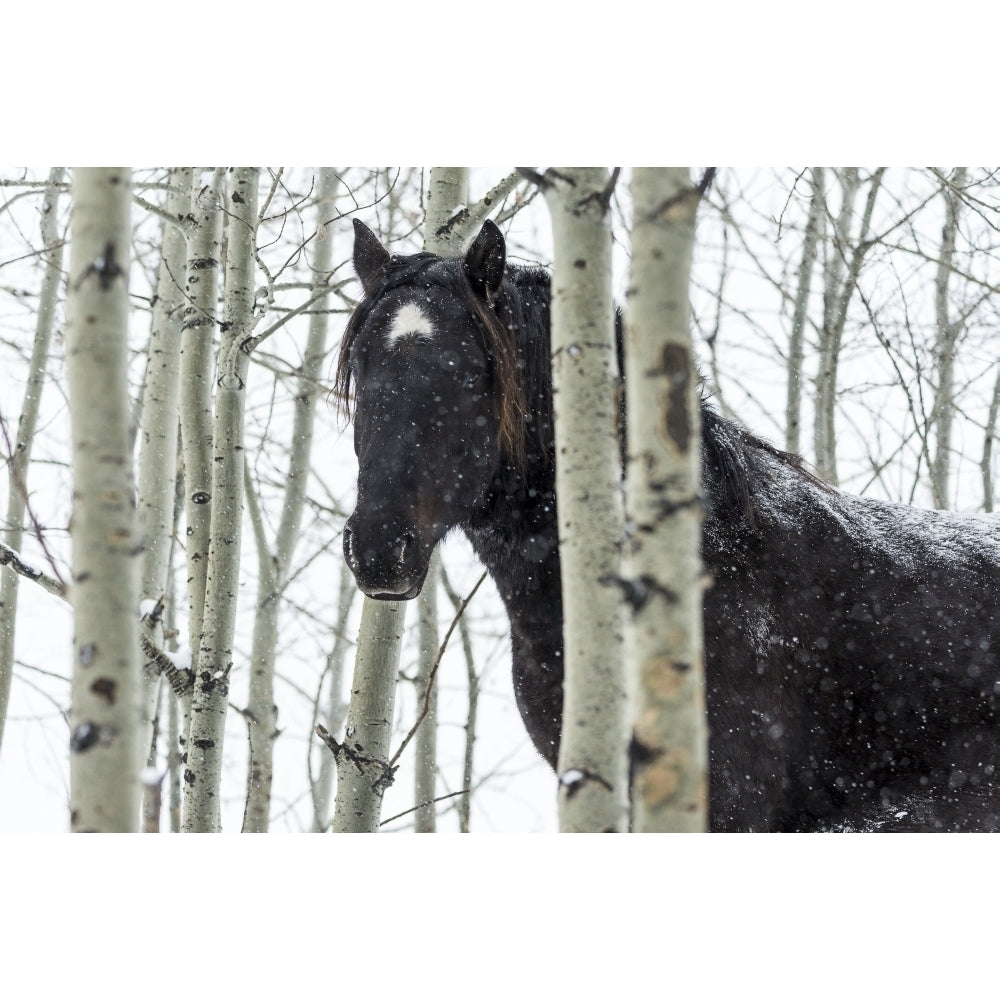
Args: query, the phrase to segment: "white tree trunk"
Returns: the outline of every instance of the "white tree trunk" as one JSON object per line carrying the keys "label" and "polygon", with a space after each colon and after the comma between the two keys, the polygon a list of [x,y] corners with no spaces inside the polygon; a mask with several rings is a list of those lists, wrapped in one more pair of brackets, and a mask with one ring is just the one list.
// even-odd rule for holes
{"label": "white tree trunk", "polygon": [[826,206],[824,189],[825,181],[824,167],[812,169],[812,192],[808,217],[805,231],[794,306],[787,367],[786,429],[785,448],[790,452],[798,454],[801,447],[801,389],[804,358],[804,334],[808,310],[810,291],[820,235],[824,227]]}
{"label": "white tree trunk", "polygon": [[212,436],[212,370],[217,317],[218,280],[221,263],[224,170],[219,168],[214,171],[208,184],[204,186],[198,172],[193,177],[192,200],[192,221],[185,280],[188,304],[184,312],[181,355],[180,416],[183,451],[186,534],[185,549],[188,571],[189,647],[197,652],[201,637],[210,531],[212,475],[211,466]]}
{"label": "white tree trunk", "polygon": [[211,519],[204,615],[200,645],[194,662],[194,684],[191,694],[191,717],[187,746],[186,791],[183,827],[186,832],[217,832],[220,824],[219,799],[223,745],[236,616],[242,530],[244,451],[244,415],[249,356],[243,348],[251,335],[255,264],[254,254],[257,220],[259,168],[236,168],[231,177],[227,200],[229,219],[225,295],[225,331],[220,344],[213,429]]}
{"label": "white tree trunk", "polygon": [[[8,470],[8,494],[6,510],[7,529],[3,540],[14,552],[20,552],[22,545],[29,465],[44,384],[58,298],[63,256],[63,245],[57,230],[58,200],[65,168],[55,167],[50,172],[43,200],[41,218],[42,251],[46,264],[38,300],[36,326],[29,371],[15,442]],[[2,744],[15,658],[15,637],[19,576],[12,568],[0,573],[0,748]]]}
{"label": "white tree trunk", "polygon": [[[336,617],[333,626],[334,644],[328,656],[326,674],[330,676],[328,696],[322,711],[322,723],[329,733],[339,733],[346,717],[347,704],[342,698],[344,667],[348,643],[346,632],[351,607],[358,592],[346,561],[341,560]],[[310,785],[313,803],[313,817],[312,832],[324,832],[329,829],[331,819],[329,809],[335,771],[335,758],[324,748],[321,754],[318,773],[314,778],[310,767]],[[322,695],[322,681],[321,688],[317,695],[317,705]]]}
{"label": "white tree trunk", "polygon": [[992,468],[993,446],[996,434],[998,414],[1000,416],[1000,366],[995,381],[985,431],[983,454],[980,465],[983,485],[983,511],[993,513],[994,505],[993,473]]}
{"label": "white tree trunk", "polygon": [[[183,282],[186,260],[185,224],[190,213],[192,168],[175,168],[170,171],[166,212],[172,221],[164,221],[161,257],[147,357],[144,399],[139,431],[138,488],[138,513],[144,546],[140,574],[140,599],[157,603],[166,593],[175,522],[174,509],[176,488],[180,370],[181,315],[185,305]],[[149,748],[161,677],[155,666],[147,661],[143,673],[143,728],[141,742],[145,751]],[[159,623],[143,618],[143,625],[153,643],[161,648],[163,632]]]}
{"label": "white tree trunk", "polygon": [[698,195],[685,168],[635,169],[632,185],[634,219],[625,342],[628,425],[627,505],[631,534],[625,562],[630,610],[626,625],[626,648],[635,694],[633,741],[633,828],[637,831],[704,831],[707,827],[707,735],[702,644],[702,584],[700,550],[700,415],[689,325],[689,281]]}
{"label": "white tree trunk", "polygon": [[414,818],[414,833],[434,833],[436,828],[437,730],[437,686],[433,671],[439,645],[437,582],[440,575],[440,553],[436,549],[431,558],[427,578],[418,602],[418,663],[415,687],[417,713],[427,704],[427,711],[415,736],[414,800],[416,808]]}
{"label": "white tree trunk", "polygon": [[962,319],[951,317],[949,305],[949,280],[952,273],[959,217],[962,201],[958,193],[965,187],[967,168],[959,167],[954,172],[944,193],[946,210],[935,281],[935,308],[937,327],[935,342],[935,355],[937,363],[937,389],[934,402],[935,450],[930,471],[932,495],[935,509],[947,509],[950,505],[950,476],[952,431],[955,404],[954,391],[954,367],[957,343],[963,328]]}
{"label": "white tree trunk", "polygon": [[[428,709],[415,738],[414,800],[416,807],[414,832],[433,833],[436,828],[436,808],[433,803],[436,796],[437,764],[437,686],[430,678],[439,643],[437,591],[440,574],[440,556],[435,551],[417,605],[418,631],[418,660],[416,688],[418,714],[426,702]],[[465,167],[433,167],[430,172],[424,228],[423,250],[443,256],[456,256],[464,250],[465,227],[457,226],[452,222],[461,211],[468,208],[469,190],[469,169]]]}
{"label": "white tree trunk", "polygon": [[400,602],[384,602],[368,600],[363,604],[356,659],[344,739],[337,755],[337,785],[333,833],[376,832],[379,825],[382,798],[393,777],[388,760],[405,605]]}
{"label": "white tree trunk", "polygon": [[843,198],[836,224],[834,245],[830,249],[825,276],[823,325],[820,330],[814,430],[815,465],[820,475],[834,486],[839,482],[836,458],[836,431],[835,420],[840,352],[850,302],[857,287],[861,269],[869,245],[869,235],[874,207],[886,168],[878,168],[872,176],[857,235],[852,239],[851,226],[854,215],[854,203],[861,186],[857,168],[848,168],[841,179]]}
{"label": "white tree trunk", "polygon": [[93,168],[74,171],[66,342],[66,361],[72,431],[73,503],[72,525],[75,634],[70,720],[71,732],[70,796],[71,828],[74,832],[137,831],[139,817],[139,747],[140,695],[138,629],[138,537],[129,431],[127,379],[128,274],[130,253],[130,198],[128,169]]}
{"label": "white tree trunk", "polygon": [[552,219],[554,246],[551,341],[556,449],[556,490],[559,526],[564,638],[563,725],[558,765],[560,830],[572,832],[618,832],[626,830],[628,793],[621,590],[614,583],[620,579],[620,546],[623,534],[619,436],[619,395],[611,275],[610,177],[603,168],[552,168],[542,180]]}
{"label": "white tree trunk", "polygon": [[320,168],[317,189],[317,235],[313,245],[313,305],[303,362],[299,373],[282,513],[272,550],[261,525],[255,531],[258,555],[258,597],[251,655],[248,713],[250,752],[243,832],[264,832],[268,831],[273,771],[273,747],[277,729],[274,688],[275,661],[279,631],[280,600],[288,578],[295,547],[299,539],[310,468],[316,408],[329,328],[324,292],[328,289],[333,259],[332,231],[327,225],[335,216],[334,203],[339,182],[333,168]]}

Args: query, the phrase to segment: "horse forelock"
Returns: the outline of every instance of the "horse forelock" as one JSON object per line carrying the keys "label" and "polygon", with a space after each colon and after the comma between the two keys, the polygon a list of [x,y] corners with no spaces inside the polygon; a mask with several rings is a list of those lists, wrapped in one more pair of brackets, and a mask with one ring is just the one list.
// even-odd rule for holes
{"label": "horse forelock", "polygon": [[[386,264],[382,278],[373,290],[362,299],[349,319],[341,343],[334,382],[334,391],[340,411],[349,418],[353,417],[354,402],[350,354],[359,334],[374,307],[383,296],[392,290],[420,284],[445,288],[462,299],[474,318],[475,334],[491,365],[495,391],[494,410],[497,423],[497,443],[504,461],[518,469],[524,468],[529,421],[524,381],[524,367],[519,361],[517,330],[532,320],[519,299],[517,290],[508,277],[493,301],[487,301],[475,291],[463,271],[460,260],[446,260],[431,254],[420,253],[406,257],[394,257]],[[547,340],[543,346],[547,354]]]}

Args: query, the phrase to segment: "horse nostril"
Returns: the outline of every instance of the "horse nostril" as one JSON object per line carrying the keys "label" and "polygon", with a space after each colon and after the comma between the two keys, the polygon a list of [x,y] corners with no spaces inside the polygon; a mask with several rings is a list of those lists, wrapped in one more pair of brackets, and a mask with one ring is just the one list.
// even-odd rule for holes
{"label": "horse nostril", "polygon": [[399,542],[399,565],[404,566],[409,558],[411,557],[417,540],[415,534],[410,531],[404,531],[400,537]]}
{"label": "horse nostril", "polygon": [[357,563],[356,556],[354,552],[354,543],[353,532],[351,528],[345,525],[343,532],[343,546],[346,559],[348,564],[352,569],[357,567]]}

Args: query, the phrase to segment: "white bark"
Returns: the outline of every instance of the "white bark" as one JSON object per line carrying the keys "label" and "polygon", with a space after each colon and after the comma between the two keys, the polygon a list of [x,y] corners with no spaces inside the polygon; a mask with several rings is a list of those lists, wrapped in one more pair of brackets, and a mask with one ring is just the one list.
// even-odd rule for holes
{"label": "white bark", "polygon": [[139,749],[138,556],[140,549],[136,520],[132,460],[129,444],[129,404],[126,379],[130,221],[129,171],[121,168],[89,168],[74,171],[66,345],[66,360],[72,430],[73,506],[72,525],[75,634],[71,701],[70,824],[73,832],[136,832],[139,819]]}
{"label": "white bark", "polygon": [[626,649],[635,698],[633,740],[633,830],[640,831],[704,831],[707,826],[707,736],[702,645],[702,593],[700,547],[700,415],[690,336],[688,294],[698,193],[684,168],[635,169],[632,185],[634,219],[625,342],[628,427],[627,509],[632,534],[625,561],[630,610],[626,625]]}
{"label": "white bark", "polygon": [[620,546],[623,533],[618,407],[618,386],[611,274],[610,178],[603,168],[554,168],[545,173],[543,190],[552,216],[554,251],[552,286],[552,352],[557,486],[564,636],[563,726],[558,765],[560,830],[618,832],[626,829],[628,793],[621,590],[613,584],[620,576]]}
{"label": "white bark", "polygon": [[804,336],[813,272],[818,250],[819,237],[825,221],[825,172],[823,167],[812,169],[812,192],[808,217],[805,231],[794,306],[787,367],[786,430],[785,449],[797,455],[801,447],[800,437],[801,423],[801,388],[804,357]]}
{"label": "white bark", "polygon": [[418,602],[418,664],[415,688],[418,714],[426,704],[427,711],[415,736],[414,800],[416,808],[414,818],[414,831],[418,833],[433,833],[436,829],[437,729],[437,686],[433,671],[439,645],[437,584],[440,574],[440,555],[436,549],[431,558],[427,578]]}
{"label": "white bark", "polygon": [[333,168],[320,168],[317,189],[317,235],[313,243],[313,266],[314,280],[310,298],[314,300],[302,366],[299,373],[281,519],[272,549],[259,521],[254,523],[258,557],[258,596],[251,655],[248,715],[250,754],[243,832],[266,832],[268,828],[273,774],[273,747],[277,732],[274,685],[275,662],[279,631],[280,600],[288,578],[295,548],[299,538],[310,468],[316,409],[329,329],[324,292],[328,289],[333,259],[332,231],[325,225],[335,217],[334,203],[339,182]]}
{"label": "white bark", "polygon": [[961,201],[958,192],[965,188],[967,169],[959,166],[954,172],[944,193],[946,209],[935,279],[935,308],[936,322],[935,355],[937,363],[937,389],[934,402],[935,450],[930,471],[932,495],[935,509],[947,509],[950,505],[950,475],[952,431],[955,405],[954,390],[954,367],[957,343],[963,328],[962,319],[951,317],[949,305],[949,281],[952,274]]}
{"label": "white bark", "polygon": [[994,441],[996,436],[997,420],[1000,413],[1000,368],[998,368],[993,390],[985,432],[983,455],[980,465],[983,485],[983,510],[991,513],[994,509],[994,496],[992,462]]}
{"label": "white bark", "polygon": [[[349,643],[345,636],[351,607],[358,592],[346,561],[341,560],[336,617],[333,626],[334,644],[328,656],[324,677],[329,676],[329,686],[327,699],[322,711],[322,724],[329,733],[339,733],[346,717],[347,705],[342,696],[345,658]],[[318,773],[314,777],[310,766],[310,786],[313,803],[313,815],[312,832],[324,832],[329,829],[331,820],[329,809],[335,772],[335,758],[325,748],[321,754]],[[317,706],[322,695],[322,681],[317,696]],[[320,713],[317,707],[313,720],[315,724]]]}
{"label": "white bark", "polygon": [[383,795],[393,776],[388,760],[405,605],[400,602],[383,602],[368,600],[363,605],[358,645],[344,740],[337,752],[337,787],[332,832],[377,832]]}
{"label": "white bark", "polygon": [[[47,366],[62,268],[63,248],[57,229],[58,199],[65,167],[51,168],[43,199],[41,217],[42,254],[46,263],[39,295],[36,325],[29,370],[14,447],[8,469],[7,528],[2,539],[10,549],[19,552],[22,546],[29,466],[43,388],[47,375]],[[1,748],[13,673],[15,653],[15,638],[19,574],[11,568],[0,572],[0,744]]]}
{"label": "white bark", "polygon": [[840,351],[849,305],[857,286],[863,261],[869,246],[869,235],[874,207],[886,168],[878,168],[872,176],[857,235],[852,240],[851,231],[855,199],[861,186],[857,168],[848,168],[841,179],[843,197],[834,232],[834,245],[830,248],[825,275],[823,324],[820,330],[818,372],[816,379],[816,401],[814,421],[814,444],[816,468],[820,475],[834,486],[839,482],[836,458],[836,433],[835,418]]}
{"label": "white bark", "polygon": [[244,455],[244,415],[249,356],[242,347],[251,335],[255,264],[254,253],[257,219],[259,168],[236,168],[230,180],[227,201],[229,217],[225,296],[225,330],[220,343],[213,428],[210,536],[201,640],[195,661],[185,777],[186,787],[183,827],[186,832],[216,832],[219,828],[219,789],[221,781],[223,743],[233,649],[239,577],[242,524]]}
{"label": "white bark", "polygon": [[[468,691],[468,706],[465,727],[465,751],[463,757],[463,773],[460,797],[457,806],[460,833],[470,833],[471,806],[471,795],[474,776],[474,764],[477,729],[479,692],[479,678],[476,673],[474,655],[468,622],[465,616],[460,615],[458,625],[466,668]],[[446,572],[442,567],[441,577],[443,587],[457,614],[461,612],[462,600],[452,587]]]}
{"label": "white bark", "polygon": [[192,225],[189,239],[185,283],[188,304],[184,312],[181,357],[180,418],[183,449],[185,514],[186,526],[185,551],[188,569],[189,644],[196,651],[200,641],[204,608],[211,511],[212,385],[213,348],[217,322],[217,302],[222,240],[222,189],[225,172],[220,168],[214,171],[208,184],[204,185],[198,172],[193,177],[192,200]]}
{"label": "white bark", "polygon": [[[181,334],[181,314],[185,304],[183,283],[186,259],[185,227],[191,204],[192,168],[175,168],[170,171],[166,211],[169,219],[164,221],[161,258],[147,354],[144,400],[139,431],[140,446],[138,464],[138,514],[144,544],[140,576],[140,599],[157,602],[166,592],[175,521],[174,509],[177,462],[178,413]],[[143,717],[142,747],[149,748],[161,677],[153,663],[146,663],[143,673]],[[162,646],[162,630],[157,623],[142,622],[154,644]]]}

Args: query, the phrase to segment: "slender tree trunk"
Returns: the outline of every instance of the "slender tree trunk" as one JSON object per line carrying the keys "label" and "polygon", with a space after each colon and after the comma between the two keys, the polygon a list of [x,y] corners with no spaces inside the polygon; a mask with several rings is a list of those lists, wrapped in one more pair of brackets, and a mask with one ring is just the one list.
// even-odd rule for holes
{"label": "slender tree trunk", "polygon": [[432,675],[439,644],[437,590],[436,583],[440,575],[440,558],[437,549],[432,555],[428,572],[429,584],[425,582],[418,605],[418,665],[415,688],[417,712],[426,702],[428,710],[415,736],[414,802],[417,807],[414,816],[414,829],[416,833],[434,833],[436,829],[437,731],[437,686]]}
{"label": "slender tree trunk", "polygon": [[952,274],[959,215],[962,203],[958,193],[966,184],[967,168],[961,167],[955,170],[944,193],[946,205],[940,252],[935,280],[935,307],[937,328],[935,346],[938,382],[933,410],[935,429],[935,450],[930,471],[932,495],[935,509],[947,509],[950,505],[950,477],[952,429],[954,416],[954,366],[957,342],[963,327],[962,319],[951,319],[949,312],[949,280]]}
{"label": "slender tree trunk", "polygon": [[[418,660],[416,690],[418,713],[426,700],[428,709],[415,738],[414,798],[416,807],[415,833],[434,833],[436,828],[437,732],[437,690],[430,677],[438,647],[438,617],[437,592],[440,575],[440,556],[434,553],[418,602]],[[424,228],[424,251],[444,256],[456,256],[464,250],[465,229],[452,223],[460,211],[468,208],[469,192],[469,169],[465,167],[433,167],[430,172]]]}
{"label": "slender tree trunk", "polygon": [[[282,514],[272,551],[260,522],[255,522],[259,575],[257,612],[252,643],[248,710],[250,753],[243,832],[264,832],[268,831],[273,771],[273,748],[277,733],[274,682],[281,596],[286,585],[294,551],[299,538],[310,469],[316,407],[329,327],[325,298],[318,299],[312,308],[307,343],[298,381]],[[313,253],[314,282],[311,291],[313,298],[327,290],[332,269],[333,239],[327,224],[336,216],[334,207],[339,181],[333,168],[320,168],[317,189],[317,231]]]}
{"label": "slender tree trunk", "polygon": [[[138,466],[138,510],[143,542],[140,584],[140,598],[155,605],[166,593],[175,522],[174,507],[176,492],[181,316],[185,304],[183,287],[186,259],[186,242],[184,230],[191,206],[192,168],[174,168],[170,173],[166,212],[172,221],[164,222],[161,258],[147,356],[144,401],[139,429],[140,447]],[[160,689],[160,674],[153,664],[146,662],[143,672],[143,721],[142,746],[148,751],[152,734],[153,720]],[[159,621],[144,615],[142,625],[155,645],[162,648],[163,634]]]}
{"label": "slender tree trunk", "polygon": [[618,408],[619,391],[611,278],[611,224],[609,206],[614,181],[603,168],[552,168],[542,180],[552,219],[554,246],[551,341],[555,422],[556,480],[564,626],[564,699],[562,735],[558,765],[560,830],[570,832],[621,832],[627,827],[627,771],[624,669],[621,656],[622,624],[621,590],[612,585],[620,578],[620,546],[623,533]]}
{"label": "slender tree trunk", "polygon": [[225,295],[225,331],[220,343],[213,435],[211,505],[211,520],[204,616],[191,696],[191,719],[187,746],[186,793],[183,825],[186,832],[218,832],[220,823],[219,800],[223,745],[236,616],[242,530],[245,390],[250,358],[243,347],[250,336],[253,304],[259,169],[236,168],[231,178],[227,201],[229,219]]}
{"label": "slender tree trunk", "polygon": [[[459,618],[458,625],[466,667],[468,691],[468,705],[465,727],[465,751],[463,757],[463,773],[461,791],[457,807],[460,833],[470,833],[471,803],[471,795],[474,777],[474,760],[478,714],[479,682],[475,667],[475,658],[467,618],[463,615]],[[462,599],[452,587],[446,573],[442,567],[442,584],[447,595],[457,614],[461,611]]]}
{"label": "slender tree trunk", "polygon": [[181,351],[180,418],[183,449],[185,516],[187,528],[185,549],[188,571],[189,647],[196,652],[200,642],[204,608],[211,511],[212,393],[212,369],[217,316],[218,282],[221,258],[224,169],[214,171],[207,186],[196,172],[193,178],[191,234],[188,243],[186,274],[187,307],[184,312]]}
{"label": "slender tree trunk", "polygon": [[842,179],[843,200],[836,224],[833,247],[828,259],[824,292],[824,318],[820,333],[819,370],[816,381],[816,405],[814,421],[814,442],[816,466],[820,475],[834,486],[838,484],[835,416],[840,352],[850,302],[856,289],[865,255],[869,247],[869,235],[874,208],[885,170],[879,167],[872,176],[858,232],[848,255],[852,242],[850,233],[855,201],[860,185],[857,168],[847,168]]}
{"label": "slender tree trunk", "polygon": [[796,454],[800,452],[801,408],[801,388],[804,357],[804,336],[812,278],[818,250],[818,243],[825,219],[824,168],[812,169],[812,193],[808,218],[803,243],[803,247],[793,314],[787,369],[786,434],[786,450]]}
{"label": "slender tree trunk", "polygon": [[993,445],[995,440],[998,414],[1000,410],[1000,368],[998,368],[990,406],[985,435],[981,470],[984,495],[983,508],[985,512],[994,512],[994,498],[992,464]]}
{"label": "slender tree trunk", "polygon": [[633,527],[625,561],[630,613],[626,621],[626,652],[635,692],[632,766],[634,823],[636,832],[703,831],[707,829],[707,749],[702,630],[700,458],[700,415],[690,333],[688,296],[696,210],[700,197],[685,168],[635,169],[632,185],[634,219],[625,344],[628,417],[628,520]]}
{"label": "slender tree trunk", "polygon": [[71,700],[70,823],[73,832],[136,832],[139,819],[139,744],[140,694],[138,630],[138,556],[140,549],[136,520],[132,458],[128,440],[127,343],[130,212],[129,171],[121,168],[93,168],[74,171],[66,345],[66,360],[72,433],[73,503],[72,527],[75,630]]}
{"label": "slender tree trunk", "polygon": [[[164,696],[172,697],[168,686],[160,685],[156,688],[157,700],[151,719],[149,738],[147,742],[144,724],[140,747],[147,747],[146,766],[142,774],[141,829],[143,833],[159,833],[162,808],[162,786],[163,774],[157,774],[156,768],[159,751],[158,745],[161,733],[164,703]],[[144,691],[143,696],[143,709],[144,713],[149,709]]]}
{"label": "slender tree trunk", "polygon": [[[330,677],[328,696],[322,715],[323,724],[330,734],[340,732],[346,716],[347,705],[342,696],[344,668],[348,643],[346,632],[351,607],[358,592],[346,561],[341,560],[338,591],[337,612],[333,628],[334,644],[327,659],[326,675]],[[325,832],[330,826],[329,809],[336,763],[332,754],[324,748],[320,759],[318,775],[310,780],[313,803],[313,817],[312,832]],[[321,690],[317,695],[317,702],[321,697]]]}
{"label": "slender tree trunk", "polygon": [[[8,471],[8,494],[6,516],[9,526],[3,536],[6,544],[16,552],[21,552],[27,496],[28,471],[46,373],[62,270],[63,248],[57,229],[59,191],[66,168],[56,167],[51,169],[43,198],[41,220],[42,251],[45,266],[39,298],[35,332],[29,371],[16,437]],[[0,570],[0,748],[2,744],[15,660],[15,639],[19,576],[13,569]]]}
{"label": "slender tree trunk", "polygon": [[345,738],[337,757],[337,784],[333,832],[377,832],[382,798],[393,777],[388,760],[405,605],[400,602],[385,602],[366,600],[363,605],[358,648],[345,731]]}

